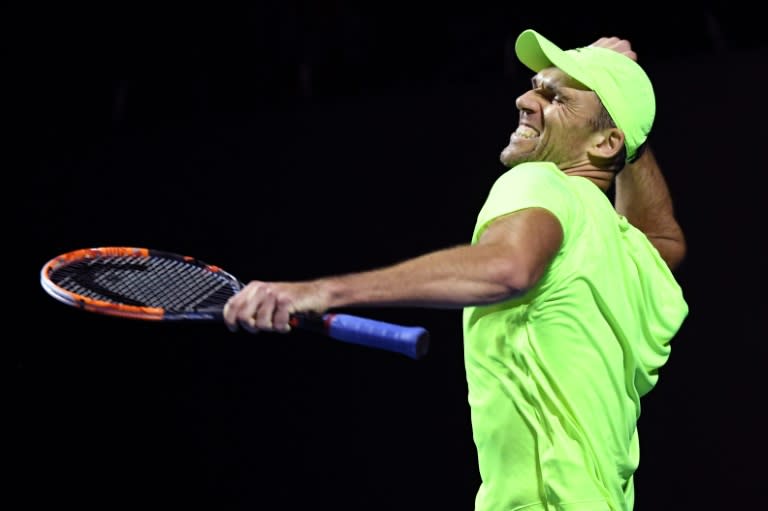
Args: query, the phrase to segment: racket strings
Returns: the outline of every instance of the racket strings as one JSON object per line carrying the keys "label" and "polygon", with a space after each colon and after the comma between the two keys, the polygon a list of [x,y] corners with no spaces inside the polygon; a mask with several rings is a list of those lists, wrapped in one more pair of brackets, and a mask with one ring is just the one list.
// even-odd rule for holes
{"label": "racket strings", "polygon": [[212,271],[206,267],[181,260],[152,256],[132,256],[110,257],[104,256],[76,262],[56,270],[51,277],[56,284],[69,291],[91,299],[113,303],[145,307],[155,307],[167,310],[190,311],[201,308],[223,305],[234,293],[238,287],[232,278]]}

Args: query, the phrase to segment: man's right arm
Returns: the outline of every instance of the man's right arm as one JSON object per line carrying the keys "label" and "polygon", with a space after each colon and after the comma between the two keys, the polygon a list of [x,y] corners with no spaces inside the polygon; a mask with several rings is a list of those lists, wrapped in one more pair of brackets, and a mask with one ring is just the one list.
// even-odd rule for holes
{"label": "man's right arm", "polygon": [[664,260],[672,270],[676,269],[683,259],[687,248],[683,232],[675,217],[672,201],[668,187],[653,153],[649,147],[634,163],[628,163],[616,177],[615,204],[616,210],[627,218],[629,222],[643,232],[657,249]]}
{"label": "man's right arm", "polygon": [[344,307],[387,306],[414,306],[436,308],[454,308],[499,302],[525,291],[537,283],[562,244],[563,232],[557,217],[547,209],[531,207],[498,218],[489,225],[476,244],[460,246],[436,251],[384,268],[299,282],[270,282],[252,281],[229,300],[224,310],[225,323],[234,331],[239,325],[254,333],[260,330],[289,331],[289,314],[300,312],[322,313],[327,310]]}

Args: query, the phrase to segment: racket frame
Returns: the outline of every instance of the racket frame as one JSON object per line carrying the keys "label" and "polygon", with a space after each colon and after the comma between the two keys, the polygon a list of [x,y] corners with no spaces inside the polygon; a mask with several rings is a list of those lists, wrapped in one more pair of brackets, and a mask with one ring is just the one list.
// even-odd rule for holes
{"label": "racket frame", "polygon": [[194,265],[223,277],[231,282],[233,291],[241,289],[244,285],[232,275],[217,266],[208,264],[195,258],[158,250],[134,247],[96,247],[76,250],[59,255],[46,263],[41,270],[40,281],[42,288],[56,299],[68,305],[91,312],[133,319],[164,321],[187,320],[219,321],[223,319],[221,307],[204,308],[193,311],[170,311],[160,307],[142,306],[114,303],[83,296],[60,287],[51,278],[53,272],[74,262],[106,257],[159,257],[175,260]]}

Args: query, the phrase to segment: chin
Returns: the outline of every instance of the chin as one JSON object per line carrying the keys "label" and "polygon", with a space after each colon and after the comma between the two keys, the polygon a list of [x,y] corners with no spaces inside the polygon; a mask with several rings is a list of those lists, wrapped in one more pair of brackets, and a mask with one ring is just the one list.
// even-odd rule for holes
{"label": "chin", "polygon": [[534,160],[536,146],[528,147],[529,150],[525,151],[521,150],[522,148],[514,144],[510,144],[502,150],[500,157],[500,161],[505,165],[510,168],[515,165],[525,162]]}
{"label": "chin", "polygon": [[499,158],[500,162],[506,166],[511,167],[515,162],[517,156],[511,148],[507,147],[501,151]]}
{"label": "chin", "polygon": [[516,165],[530,160],[530,153],[522,154],[511,151],[503,150],[500,156],[501,163],[510,168]]}

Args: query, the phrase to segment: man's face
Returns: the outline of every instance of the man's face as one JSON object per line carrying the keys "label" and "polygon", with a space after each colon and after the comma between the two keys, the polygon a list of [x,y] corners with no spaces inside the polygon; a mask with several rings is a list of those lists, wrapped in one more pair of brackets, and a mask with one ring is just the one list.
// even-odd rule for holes
{"label": "man's face", "polygon": [[602,107],[596,94],[557,68],[551,67],[542,70],[532,78],[532,89],[517,98],[516,105],[519,111],[519,125],[511,135],[509,144],[501,151],[500,160],[505,166],[511,167],[519,163],[531,161],[547,161],[555,163],[560,169],[567,169],[588,162],[587,150],[594,127],[589,121],[596,118]]}

